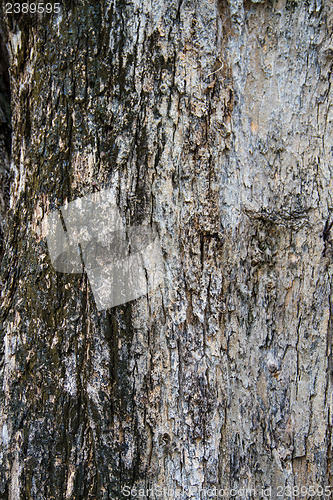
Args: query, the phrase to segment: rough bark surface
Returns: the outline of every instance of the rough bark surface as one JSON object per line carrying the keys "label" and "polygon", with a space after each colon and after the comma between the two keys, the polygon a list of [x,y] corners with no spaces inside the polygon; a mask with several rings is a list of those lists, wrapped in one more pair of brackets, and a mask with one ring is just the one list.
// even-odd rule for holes
{"label": "rough bark surface", "polygon": [[4,233],[6,232],[4,227],[5,221],[5,215],[8,208],[9,196],[9,164],[11,139],[10,96],[10,89],[8,68],[9,64],[8,54],[5,42],[3,22],[0,21],[0,260],[2,257],[4,248]]}
{"label": "rough bark surface", "polygon": [[[1,392],[0,397],[1,474],[0,491],[3,499],[111,499],[136,498],[124,488],[138,488],[145,498],[157,498],[156,487],[170,488],[169,498],[189,499],[214,498],[207,490],[214,487],[225,490],[224,497],[248,499],[260,498],[262,489],[272,487],[271,498],[281,498],[279,487],[332,487],[332,330],[333,326],[332,267],[333,250],[329,226],[333,216],[332,183],[332,115],[333,10],[331,0],[290,1],[193,0],[64,1],[60,15],[5,17],[4,36],[10,57],[12,123],[11,186],[2,274]],[[97,312],[86,276],[59,274],[50,265],[46,242],[45,213],[92,191],[93,187],[114,188],[124,223],[157,223],[165,264],[165,283],[154,293],[108,311]]]}

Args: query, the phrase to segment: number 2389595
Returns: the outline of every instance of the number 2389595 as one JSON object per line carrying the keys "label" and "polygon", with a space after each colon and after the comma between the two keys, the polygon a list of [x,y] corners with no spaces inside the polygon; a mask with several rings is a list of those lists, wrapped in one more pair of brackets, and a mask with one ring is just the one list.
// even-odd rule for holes
{"label": "number 2389595", "polygon": [[52,12],[56,13],[60,13],[61,8],[59,3],[54,3],[31,2],[27,3],[5,3],[5,10],[6,14],[37,14],[52,13]]}

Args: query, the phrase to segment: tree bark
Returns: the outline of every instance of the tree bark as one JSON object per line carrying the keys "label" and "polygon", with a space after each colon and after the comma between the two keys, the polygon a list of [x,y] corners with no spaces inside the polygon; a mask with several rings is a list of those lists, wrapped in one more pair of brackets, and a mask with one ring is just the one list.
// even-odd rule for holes
{"label": "tree bark", "polygon": [[[332,244],[329,227],[333,217],[332,184],[332,100],[333,9],[330,0],[259,0],[145,1],[64,1],[59,15],[5,15],[1,34],[9,52],[12,115],[11,186],[2,266],[0,435],[2,440],[0,491],[3,499],[92,499],[157,498],[161,488],[168,492],[164,498],[195,499],[220,497],[250,499],[295,497],[323,496],[318,488],[333,487],[332,476]],[[121,216],[127,224],[157,224],[165,264],[165,283],[149,295],[105,311],[97,311],[86,275],[60,274],[51,267],[46,240],[46,214],[70,201],[92,193],[94,189],[114,188]]]}

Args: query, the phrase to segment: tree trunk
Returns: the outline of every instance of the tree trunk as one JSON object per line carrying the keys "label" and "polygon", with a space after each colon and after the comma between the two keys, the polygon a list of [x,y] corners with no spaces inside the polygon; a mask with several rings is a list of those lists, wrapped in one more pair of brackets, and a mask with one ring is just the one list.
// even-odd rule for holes
{"label": "tree trunk", "polygon": [[[12,119],[11,182],[2,268],[1,400],[1,499],[74,499],[177,498],[181,499],[224,498],[324,498],[321,488],[332,488],[332,341],[333,315],[331,221],[333,216],[331,74],[333,58],[333,9],[331,0],[269,0],[135,1],[63,1],[60,14],[5,14],[1,32],[9,53]],[[47,244],[46,214],[96,190],[114,189],[121,218],[129,225],[156,223],[164,260],[165,280],[154,292],[108,310],[98,311],[86,274],[58,273],[51,264]],[[0,74],[6,74],[6,60],[3,49]]]}

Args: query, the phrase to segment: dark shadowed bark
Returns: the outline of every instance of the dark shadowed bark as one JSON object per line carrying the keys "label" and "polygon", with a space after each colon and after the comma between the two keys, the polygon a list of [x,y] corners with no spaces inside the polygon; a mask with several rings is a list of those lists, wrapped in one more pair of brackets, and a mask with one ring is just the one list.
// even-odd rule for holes
{"label": "dark shadowed bark", "polygon": [[5,231],[4,224],[5,214],[8,208],[9,196],[9,163],[11,143],[10,94],[9,71],[8,73],[9,60],[4,35],[5,31],[0,22],[0,260],[3,256],[4,236]]}

